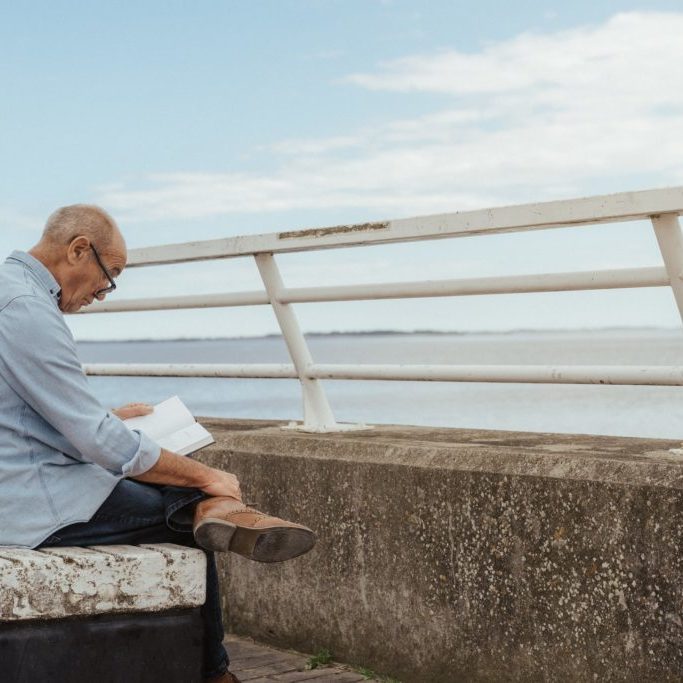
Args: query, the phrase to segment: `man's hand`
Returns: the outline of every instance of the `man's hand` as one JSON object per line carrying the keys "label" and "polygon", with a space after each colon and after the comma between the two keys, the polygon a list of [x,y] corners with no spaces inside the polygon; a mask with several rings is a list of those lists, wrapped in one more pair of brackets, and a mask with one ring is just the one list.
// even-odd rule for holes
{"label": "man's hand", "polygon": [[239,482],[236,476],[230,473],[215,469],[210,469],[207,474],[209,478],[206,484],[198,486],[203,492],[211,496],[228,496],[241,501],[242,499]]}
{"label": "man's hand", "polygon": [[145,403],[130,403],[116,409],[112,409],[110,412],[118,417],[122,420],[129,419],[129,418],[151,414],[154,410],[153,406]]}
{"label": "man's hand", "polygon": [[211,496],[227,496],[242,501],[239,481],[235,475],[224,471],[212,468],[188,457],[175,454],[165,449],[162,449],[159,459],[155,465],[148,471],[133,478],[139,481],[150,483],[196,488]]}

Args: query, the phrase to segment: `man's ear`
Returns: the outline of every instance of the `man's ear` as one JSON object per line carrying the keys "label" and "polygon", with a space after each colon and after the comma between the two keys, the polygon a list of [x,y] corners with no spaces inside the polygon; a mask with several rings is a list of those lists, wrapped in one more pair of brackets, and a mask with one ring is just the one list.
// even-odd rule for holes
{"label": "man's ear", "polygon": [[88,238],[84,236],[78,236],[71,241],[67,248],[67,259],[70,264],[75,265],[80,264],[85,258],[89,257],[90,247],[90,242]]}

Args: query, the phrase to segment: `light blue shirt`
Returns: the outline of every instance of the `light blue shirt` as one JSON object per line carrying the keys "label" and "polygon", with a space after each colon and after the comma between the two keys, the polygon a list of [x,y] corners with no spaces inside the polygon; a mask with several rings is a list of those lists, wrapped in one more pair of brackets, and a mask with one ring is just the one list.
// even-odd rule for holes
{"label": "light blue shirt", "polygon": [[73,337],[58,306],[60,286],[48,269],[28,253],[16,251],[0,266],[0,546],[35,547],[59,529],[72,523],[88,521],[123,477],[136,476],[150,469],[159,459],[160,447],[142,433],[130,431],[119,418],[106,410],[92,394],[78,357]]}

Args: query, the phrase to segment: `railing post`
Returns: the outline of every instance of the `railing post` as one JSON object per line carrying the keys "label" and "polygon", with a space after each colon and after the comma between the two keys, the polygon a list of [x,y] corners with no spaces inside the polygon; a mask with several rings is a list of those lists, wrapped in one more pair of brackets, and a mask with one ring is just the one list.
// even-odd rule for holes
{"label": "railing post", "polygon": [[336,422],[321,382],[308,376],[308,370],[314,363],[305,339],[301,331],[295,314],[290,304],[281,303],[280,296],[284,288],[280,273],[272,253],[255,254],[255,260],[261,276],[272,307],[284,338],[302,387],[304,420],[303,425],[290,424],[289,428],[312,432],[328,432],[366,429],[366,425],[341,424]]}
{"label": "railing post", "polygon": [[651,216],[652,223],[667,272],[669,280],[680,315],[683,323],[683,236],[677,214],[673,213]]}
{"label": "railing post", "polygon": [[[655,234],[668,276],[669,281],[683,323],[683,238],[677,214],[673,213],[666,213],[659,215],[652,215],[651,219]],[[681,448],[669,449],[673,453],[677,455],[683,455],[683,443]]]}

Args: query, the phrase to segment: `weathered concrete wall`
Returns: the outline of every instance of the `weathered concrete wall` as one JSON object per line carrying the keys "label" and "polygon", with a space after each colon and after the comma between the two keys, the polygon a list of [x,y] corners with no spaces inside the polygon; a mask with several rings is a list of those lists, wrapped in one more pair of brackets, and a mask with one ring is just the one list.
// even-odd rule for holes
{"label": "weathered concrete wall", "polygon": [[683,528],[683,459],[667,452],[677,442],[605,437],[392,427],[338,435],[307,435],[281,431],[274,423],[204,420],[218,444],[202,451],[201,460],[239,474],[247,498],[269,511],[309,525],[319,533],[319,543],[309,555],[281,565],[259,565],[231,555],[221,559],[230,628],[266,641],[310,651],[326,646],[339,658],[392,675],[405,682],[483,681],[683,681],[683,574],[681,560]]}
{"label": "weathered concrete wall", "polygon": [[206,600],[206,555],[200,550],[165,543],[161,544],[92,546],[88,548],[74,547],[43,548],[39,550],[0,548],[0,623],[13,621],[59,619],[76,616],[83,617],[122,612],[154,612],[201,606]]}

